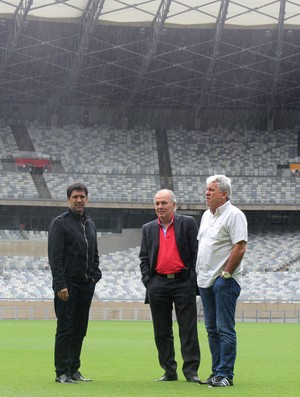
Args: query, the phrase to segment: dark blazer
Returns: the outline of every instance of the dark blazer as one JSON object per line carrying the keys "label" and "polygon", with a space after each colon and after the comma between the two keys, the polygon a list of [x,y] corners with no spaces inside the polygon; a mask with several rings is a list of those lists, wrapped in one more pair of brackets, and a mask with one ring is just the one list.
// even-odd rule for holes
{"label": "dark blazer", "polygon": [[[198,242],[197,238],[198,230],[196,222],[194,218],[190,216],[178,215],[175,212],[174,219],[174,224],[175,236],[178,249],[181,258],[186,267],[190,268],[190,277],[196,282],[196,274],[195,269],[197,257],[198,246]],[[155,272],[159,247],[159,226],[157,219],[142,226],[142,235],[141,246],[139,256],[141,262],[140,265],[142,277],[142,281],[146,288],[149,281]]]}

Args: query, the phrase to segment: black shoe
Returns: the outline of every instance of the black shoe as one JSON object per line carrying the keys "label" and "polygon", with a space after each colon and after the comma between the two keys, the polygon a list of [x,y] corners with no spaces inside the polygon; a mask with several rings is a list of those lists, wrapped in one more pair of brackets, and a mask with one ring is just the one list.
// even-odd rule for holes
{"label": "black shoe", "polygon": [[201,384],[206,384],[211,385],[215,377],[214,373],[213,375],[212,373],[206,380],[201,382]]}
{"label": "black shoe", "polygon": [[211,386],[214,387],[222,387],[233,386],[233,380],[226,377],[220,376],[216,376],[212,379]]}
{"label": "black shoe", "polygon": [[156,381],[177,381],[178,379],[178,378],[177,374],[173,375],[164,375],[160,378],[155,380]]}
{"label": "black shoe", "polygon": [[92,379],[84,378],[82,374],[79,371],[75,372],[72,376],[71,374],[71,379],[74,381],[88,382],[92,382]]}
{"label": "black shoe", "polygon": [[197,377],[199,376],[196,375],[192,376],[188,378],[185,379],[189,382],[201,384],[204,383]]}
{"label": "black shoe", "polygon": [[62,383],[71,384],[75,384],[78,383],[74,381],[69,375],[63,374],[59,376],[58,376],[55,378],[55,382]]}

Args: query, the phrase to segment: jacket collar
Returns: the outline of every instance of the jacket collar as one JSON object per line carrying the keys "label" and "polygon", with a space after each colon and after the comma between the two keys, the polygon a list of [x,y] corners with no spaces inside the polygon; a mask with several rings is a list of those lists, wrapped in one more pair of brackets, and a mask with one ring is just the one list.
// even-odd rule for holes
{"label": "jacket collar", "polygon": [[89,217],[85,212],[84,210],[83,215],[80,215],[76,213],[69,208],[68,207],[68,212],[71,217],[77,220],[84,220],[84,221],[88,219]]}

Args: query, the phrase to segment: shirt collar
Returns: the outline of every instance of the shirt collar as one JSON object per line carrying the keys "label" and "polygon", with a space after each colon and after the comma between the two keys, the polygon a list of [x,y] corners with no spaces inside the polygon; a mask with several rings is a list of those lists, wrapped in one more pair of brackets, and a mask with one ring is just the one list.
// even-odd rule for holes
{"label": "shirt collar", "polygon": [[[172,224],[174,221],[174,214],[173,212],[171,220],[168,226]],[[161,223],[159,217],[158,220],[158,224],[163,227],[165,226]]]}
{"label": "shirt collar", "polygon": [[227,201],[221,206],[217,208],[214,215],[220,215],[229,207],[231,203],[230,204],[230,200]]}

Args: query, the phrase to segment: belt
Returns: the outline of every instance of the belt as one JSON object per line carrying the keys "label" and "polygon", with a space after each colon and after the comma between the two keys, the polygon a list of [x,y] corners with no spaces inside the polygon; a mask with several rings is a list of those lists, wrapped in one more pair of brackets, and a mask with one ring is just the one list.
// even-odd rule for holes
{"label": "belt", "polygon": [[154,273],[157,275],[164,278],[171,279],[180,278],[181,276],[181,272],[177,272],[179,273],[169,274]]}

